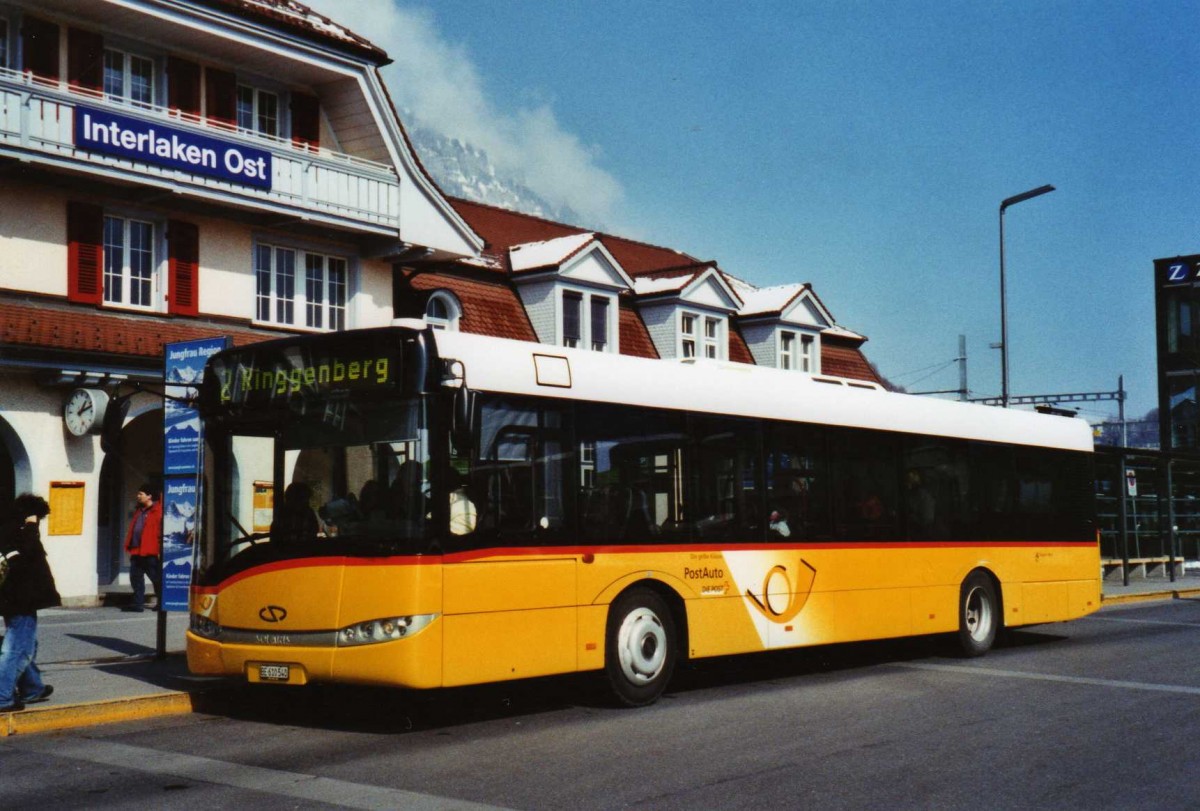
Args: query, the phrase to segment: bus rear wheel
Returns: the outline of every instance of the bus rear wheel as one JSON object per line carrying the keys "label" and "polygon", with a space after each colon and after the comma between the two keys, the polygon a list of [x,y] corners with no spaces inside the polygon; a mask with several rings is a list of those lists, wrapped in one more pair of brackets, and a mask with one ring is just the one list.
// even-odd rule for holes
{"label": "bus rear wheel", "polygon": [[649,589],[635,588],[621,595],[611,606],[608,618],[606,636],[605,669],[609,684],[617,700],[623,705],[632,707],[650,705],[660,697],[673,673],[677,652],[676,632],[670,611],[662,598]]}
{"label": "bus rear wheel", "polygon": [[983,655],[993,646],[999,629],[1000,615],[999,600],[994,582],[988,575],[980,571],[974,571],[965,579],[960,589],[960,601],[959,616],[960,620],[959,641],[963,655],[967,657],[975,657]]}

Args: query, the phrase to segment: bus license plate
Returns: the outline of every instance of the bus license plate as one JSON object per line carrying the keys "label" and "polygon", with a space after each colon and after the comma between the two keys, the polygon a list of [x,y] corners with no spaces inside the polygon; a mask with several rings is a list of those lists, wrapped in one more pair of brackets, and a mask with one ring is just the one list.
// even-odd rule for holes
{"label": "bus license plate", "polygon": [[269,664],[259,665],[259,678],[263,681],[270,681],[287,682],[290,678],[290,666],[286,665]]}

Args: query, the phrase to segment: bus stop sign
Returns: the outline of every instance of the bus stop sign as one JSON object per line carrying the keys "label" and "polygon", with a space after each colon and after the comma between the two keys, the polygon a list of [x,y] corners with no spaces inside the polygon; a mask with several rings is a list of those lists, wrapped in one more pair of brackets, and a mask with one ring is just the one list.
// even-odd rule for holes
{"label": "bus stop sign", "polygon": [[1136,472],[1135,470],[1130,469],[1126,471],[1126,479],[1127,495],[1131,497],[1136,497],[1138,494]]}

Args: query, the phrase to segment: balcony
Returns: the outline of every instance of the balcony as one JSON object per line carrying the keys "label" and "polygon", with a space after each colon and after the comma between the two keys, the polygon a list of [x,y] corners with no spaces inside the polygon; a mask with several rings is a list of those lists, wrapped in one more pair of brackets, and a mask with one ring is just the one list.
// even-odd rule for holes
{"label": "balcony", "polygon": [[[325,150],[309,150],[282,139],[242,133],[161,108],[113,102],[94,92],[70,91],[15,71],[0,69],[0,154],[127,182],[131,180],[223,204],[324,224],[360,234],[395,236],[399,228],[400,181],[391,166]],[[266,177],[255,178],[246,155],[258,155]],[[213,146],[213,154],[223,150],[227,157],[208,161],[204,145]],[[85,130],[93,139],[84,138],[77,124],[91,123]],[[172,161],[171,141],[176,157],[197,159]],[[156,140],[163,148],[154,150]]]}

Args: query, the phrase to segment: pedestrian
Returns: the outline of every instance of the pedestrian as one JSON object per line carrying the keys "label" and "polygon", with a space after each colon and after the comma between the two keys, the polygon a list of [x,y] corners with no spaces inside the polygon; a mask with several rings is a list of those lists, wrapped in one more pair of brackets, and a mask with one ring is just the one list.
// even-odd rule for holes
{"label": "pedestrian", "polygon": [[162,508],[158,498],[159,489],[147,481],[140,486],[135,496],[137,507],[128,528],[124,546],[130,555],[130,581],[133,588],[133,604],[122,608],[123,611],[142,612],[145,607],[145,579],[149,577],[160,603],[162,599],[160,554],[162,527]]}
{"label": "pedestrian", "polygon": [[39,496],[22,493],[0,519],[0,554],[8,561],[8,573],[0,587],[0,614],[4,619],[6,630],[0,649],[0,712],[19,710],[26,704],[44,701],[53,693],[53,687],[43,682],[36,660],[37,648],[37,610],[62,605],[40,536],[39,523],[50,511],[47,502]]}

